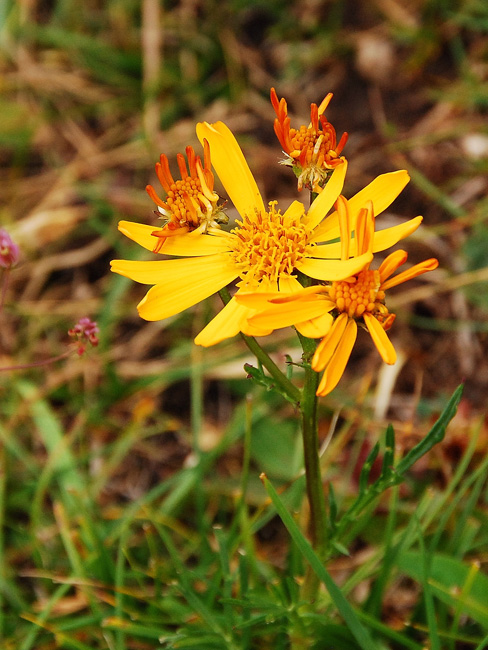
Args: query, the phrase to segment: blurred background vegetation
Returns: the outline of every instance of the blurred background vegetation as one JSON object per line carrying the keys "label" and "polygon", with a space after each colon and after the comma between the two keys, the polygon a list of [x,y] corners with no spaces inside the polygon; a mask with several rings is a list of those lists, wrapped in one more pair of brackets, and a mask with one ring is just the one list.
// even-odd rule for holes
{"label": "blurred background vegetation", "polygon": [[[309,122],[309,103],[335,93],[326,115],[339,132],[351,135],[344,152],[350,163],[345,195],[350,196],[381,173],[405,167],[413,180],[382,220],[385,225],[422,214],[425,226],[406,244],[412,262],[438,256],[441,268],[396,294],[388,306],[399,313],[391,335],[402,359],[393,371],[384,367],[367,337],[360,341],[340,387],[322,405],[322,431],[339,430],[325,473],[345,499],[354,489],[357,463],[384,431],[386,419],[395,423],[399,452],[419,440],[459,382],[467,384],[460,412],[442,448],[421,465],[404,497],[412,509],[429,483],[444,491],[474,436],[466,471],[482,461],[487,439],[484,417],[488,387],[488,6],[485,0],[267,0],[185,0],[171,2],[159,0],[4,0],[0,7],[0,223],[22,248],[21,264],[12,272],[0,329],[0,366],[36,362],[61,354],[67,348],[67,330],[83,315],[99,321],[101,345],[84,359],[70,358],[49,368],[0,374],[1,486],[0,646],[8,650],[62,648],[151,648],[163,633],[154,622],[160,616],[176,628],[190,616],[181,603],[181,593],[171,600],[164,588],[172,578],[165,553],[158,548],[163,522],[182,536],[186,560],[199,551],[196,533],[229,522],[242,467],[242,440],[248,419],[253,420],[248,503],[261,509],[265,497],[257,477],[262,470],[278,481],[289,482],[301,471],[300,446],[293,412],[275,396],[254,391],[242,368],[249,355],[238,339],[208,350],[196,349],[191,340],[220,304],[217,297],[163,323],[141,322],[135,309],[146,288],[108,273],[110,258],[140,259],[142,251],[116,231],[118,219],[157,223],[144,185],[155,182],[154,164],[163,151],[171,160],[190,143],[196,147],[195,122],[224,120],[237,135],[266,200],[278,199],[282,207],[297,196],[295,182],[280,161],[269,96],[271,85],[287,100],[295,125]],[[469,554],[486,563],[486,500],[471,499],[472,542],[453,546],[459,559]],[[259,525],[258,553],[279,568],[287,551],[286,535],[271,515]],[[403,582],[377,616],[393,627],[415,610],[418,592]],[[281,331],[265,342],[281,364],[287,354],[300,357],[291,331]],[[374,542],[375,519],[365,526],[351,553],[365,553]],[[142,606],[138,590],[166,596],[167,610]],[[199,504],[193,488],[205,481],[205,501]]]}

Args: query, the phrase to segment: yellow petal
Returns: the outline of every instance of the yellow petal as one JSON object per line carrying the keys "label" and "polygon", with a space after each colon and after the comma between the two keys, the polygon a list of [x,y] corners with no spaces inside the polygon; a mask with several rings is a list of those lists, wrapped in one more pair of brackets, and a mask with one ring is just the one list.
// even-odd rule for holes
{"label": "yellow petal", "polygon": [[415,265],[399,274],[391,278],[382,284],[380,288],[386,290],[405,282],[429,271],[435,270],[438,266],[438,260],[434,258],[431,258]]}
{"label": "yellow petal", "polygon": [[234,297],[229,302],[208,324],[195,338],[195,344],[208,347],[216,344],[239,333],[250,312],[249,308],[242,305],[238,304]]}
{"label": "yellow petal", "polygon": [[331,308],[335,306],[332,302],[318,299],[311,300],[298,300],[277,305],[269,305],[268,309],[259,312],[249,318],[249,323],[255,326],[266,328],[277,329],[290,326],[301,322],[310,320],[321,316]]}
{"label": "yellow petal", "polygon": [[347,169],[347,162],[345,159],[344,162],[335,168],[325,187],[313,202],[308,211],[307,216],[304,222],[312,229],[316,228],[321,221],[325,218],[327,214],[334,204],[340,194],[341,194]]}
{"label": "yellow petal", "polygon": [[390,254],[385,259],[381,264],[378,270],[380,275],[380,279],[381,283],[385,282],[398,268],[406,262],[408,255],[406,251],[402,250],[397,250]]}
{"label": "yellow petal", "polygon": [[410,235],[419,227],[424,217],[419,216],[401,224],[375,232],[373,247],[373,252],[377,252],[389,248]]}
{"label": "yellow petal", "polygon": [[278,289],[277,282],[263,279],[254,291],[250,291],[239,289],[234,298],[238,303],[251,309],[260,310],[265,309],[270,307],[269,301],[281,295]]}
{"label": "yellow petal", "polygon": [[330,393],[336,386],[340,380],[343,374],[353,348],[357,335],[357,324],[353,319],[349,319],[343,335],[336,349],[332,358],[323,375],[316,394],[320,396],[324,396]]}
{"label": "yellow petal", "polygon": [[264,204],[257,185],[241,150],[233,134],[223,122],[212,124],[205,122],[197,124],[196,131],[201,144],[206,139],[210,146],[211,162],[230,198],[241,216],[246,215],[252,218],[256,211],[260,213],[265,211]]}
{"label": "yellow petal", "polygon": [[318,372],[324,369],[329,363],[344,333],[349,319],[347,315],[343,313],[336,318],[329,331],[319,344],[314,354],[312,361],[312,369]]}
{"label": "yellow petal", "polygon": [[323,244],[316,245],[313,249],[313,257],[323,259],[329,259],[336,260],[341,259],[342,246],[340,241],[331,243]]}
{"label": "yellow petal", "polygon": [[328,288],[323,285],[314,285],[307,287],[301,287],[298,291],[290,292],[279,292],[276,297],[274,297],[269,301],[274,304],[282,304],[299,300],[304,300],[304,301],[317,299],[317,298],[320,293],[320,299],[326,300],[324,294],[328,294]]}
{"label": "yellow petal", "polygon": [[290,221],[294,221],[300,218],[305,214],[305,208],[302,202],[297,201],[293,201],[291,205],[287,209],[283,215],[284,219],[289,219]]}
{"label": "yellow petal", "polygon": [[384,174],[379,176],[351,198],[348,202],[353,214],[366,205],[367,201],[371,200],[373,204],[373,212],[375,217],[382,213],[397,197],[408,183],[410,179],[407,170],[401,170]]}
{"label": "yellow petal", "polygon": [[[409,174],[404,170],[403,170],[380,175],[358,193],[348,200],[348,206],[352,215],[356,215],[359,210],[364,207],[368,200],[371,200],[373,204],[373,210],[375,217],[385,210],[394,200],[400,193],[409,181]],[[314,242],[327,241],[339,237],[339,228],[337,212],[333,212],[316,230],[314,237]]]}
{"label": "yellow petal", "polygon": [[329,313],[325,313],[315,319],[299,323],[296,323],[295,328],[304,336],[311,338],[322,338],[329,332],[334,321],[334,317]]}
{"label": "yellow petal", "polygon": [[351,232],[353,228],[351,221],[352,216],[348,208],[347,200],[341,195],[337,198],[336,207],[338,215],[341,247],[341,251],[340,260],[348,260],[350,256],[349,254],[351,239]]}
{"label": "yellow petal", "polygon": [[165,283],[173,285],[180,284],[190,287],[202,281],[213,280],[215,284],[220,284],[220,288],[237,277],[238,272],[229,254],[223,253],[210,256],[152,261],[112,260],[111,265],[111,270],[135,281],[145,284],[154,284]]}
{"label": "yellow petal", "polygon": [[260,311],[270,307],[269,303],[280,304],[304,298],[309,300],[311,295],[327,293],[326,287],[319,285],[307,287],[303,287],[294,276],[284,276],[279,279],[279,289],[270,290],[270,284],[265,288],[263,280],[255,291],[240,290],[235,296],[236,300],[241,304],[255,309]]}
{"label": "yellow petal", "polygon": [[[162,274],[162,279],[146,295],[138,306],[140,316],[148,321],[161,320],[178,313],[206,298],[219,290],[233,280],[236,276],[235,268],[220,256],[213,256],[204,258],[172,260],[144,264],[161,265],[157,272]],[[115,261],[120,263],[113,270],[137,281],[150,279],[144,275],[146,271],[132,267],[124,266],[122,261]],[[200,265],[188,263],[199,261]]]}
{"label": "yellow petal", "polygon": [[395,363],[397,356],[395,350],[384,329],[375,317],[369,313],[365,312],[363,317],[366,325],[375,345],[379,352],[384,362],[391,365]]}
{"label": "yellow petal", "polygon": [[279,286],[280,292],[289,293],[300,291],[304,288],[303,287],[295,276],[283,276],[279,278]]}
{"label": "yellow petal", "polygon": [[270,307],[270,300],[278,297],[282,294],[278,291],[270,292],[264,292],[252,291],[254,292],[239,291],[234,297],[238,303],[251,309],[258,310],[263,310]]}
{"label": "yellow petal", "polygon": [[257,337],[262,337],[267,336],[273,332],[273,328],[265,327],[256,325],[251,323],[249,319],[246,319],[243,324],[241,328],[242,333],[248,336]]}
{"label": "yellow petal", "polygon": [[[233,236],[226,232],[224,237],[217,237],[208,234],[194,233],[190,233],[167,238],[163,245],[160,253],[171,255],[192,256],[207,255],[229,250],[228,242],[228,238]],[[121,232],[129,238],[152,252],[159,240],[150,233],[163,230],[161,228],[148,225],[125,221],[120,221],[118,227]]]}
{"label": "yellow petal", "polygon": [[296,265],[297,269],[310,277],[325,281],[339,281],[357,273],[367,266],[373,258],[372,254],[368,252],[358,257],[343,261],[339,260],[328,260],[312,259],[308,258]]}
{"label": "yellow petal", "polygon": [[[419,216],[404,223],[381,230],[375,232],[373,243],[373,252],[382,251],[394,245],[414,232],[420,225],[423,218]],[[313,257],[324,259],[341,259],[341,242],[337,241],[332,243],[319,244],[313,248]]]}

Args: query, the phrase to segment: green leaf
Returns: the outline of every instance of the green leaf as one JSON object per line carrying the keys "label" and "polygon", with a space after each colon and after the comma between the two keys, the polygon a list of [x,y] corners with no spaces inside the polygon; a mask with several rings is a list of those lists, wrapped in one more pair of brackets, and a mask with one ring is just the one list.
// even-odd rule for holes
{"label": "green leaf", "polygon": [[378,455],[380,447],[379,442],[377,442],[372,449],[368,455],[365,461],[361,470],[359,484],[359,492],[360,494],[364,493],[367,488],[367,485],[371,469]]}
{"label": "green leaf", "polygon": [[[443,602],[456,609],[460,609],[474,620],[488,629],[488,577],[478,572],[473,577],[473,566],[468,565],[461,561],[451,557],[437,554],[432,557],[429,574],[429,581],[432,593]],[[397,565],[400,570],[419,582],[422,581],[423,566],[422,553],[413,551],[401,553],[397,559]],[[468,580],[470,581],[469,588],[465,590],[465,586]]]}
{"label": "green leaf", "polygon": [[286,400],[295,405],[296,401],[295,397],[291,397],[288,392],[282,389],[278,383],[271,377],[265,374],[261,364],[257,367],[247,363],[244,365],[244,369],[250,379],[254,380],[255,382],[264,387],[269,391],[275,391],[282,395]]}
{"label": "green leaf", "polygon": [[377,650],[377,646],[359,620],[354,610],[348,602],[326,569],[306,538],[305,538],[268,479],[263,474],[262,479],[269,496],[279,515],[295,543],[318,577],[324,584],[333,602],[342,616],[351,633],[363,650]]}
{"label": "green leaf", "polygon": [[65,435],[59,420],[47,401],[38,397],[38,389],[32,384],[26,381],[19,381],[16,385],[19,392],[25,401],[27,407],[31,413],[41,439],[49,455],[49,459],[46,464],[56,476],[62,492],[65,504],[72,510],[79,508],[79,499],[85,495],[86,487],[84,480],[78,470],[77,462],[69,446],[69,440]]}
{"label": "green leaf", "polygon": [[456,413],[463,391],[463,385],[459,385],[451,397],[447,405],[434,425],[426,437],[417,444],[398,464],[395,469],[397,474],[401,476],[434,446],[443,440],[448,425]]}

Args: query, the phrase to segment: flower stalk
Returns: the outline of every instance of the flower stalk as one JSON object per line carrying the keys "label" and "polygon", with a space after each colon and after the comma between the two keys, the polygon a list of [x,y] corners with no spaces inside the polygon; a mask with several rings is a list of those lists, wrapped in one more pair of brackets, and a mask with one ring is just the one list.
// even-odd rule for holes
{"label": "flower stalk", "polygon": [[[316,393],[320,376],[312,368],[310,362],[315,350],[315,341],[298,334],[303,348],[303,359],[305,374],[305,378],[300,405],[306,482],[306,490],[309,507],[311,543],[318,556],[324,561],[327,549],[327,512],[320,465],[318,432],[317,399]],[[319,584],[315,574],[309,566],[302,589],[302,598],[308,602],[315,600]]]}

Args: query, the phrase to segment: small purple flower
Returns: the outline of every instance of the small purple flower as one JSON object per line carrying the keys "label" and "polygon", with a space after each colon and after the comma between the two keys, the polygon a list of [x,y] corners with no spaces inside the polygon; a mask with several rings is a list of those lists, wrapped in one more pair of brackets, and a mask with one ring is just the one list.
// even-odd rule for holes
{"label": "small purple flower", "polygon": [[95,348],[99,342],[98,335],[99,329],[96,322],[91,320],[87,317],[82,317],[75,326],[68,331],[68,335],[76,340],[78,344],[78,354],[81,356],[85,352],[87,343],[89,343]]}
{"label": "small purple flower", "polygon": [[19,245],[15,244],[6,230],[0,228],[0,266],[8,269],[16,265],[18,261],[20,253]]}

